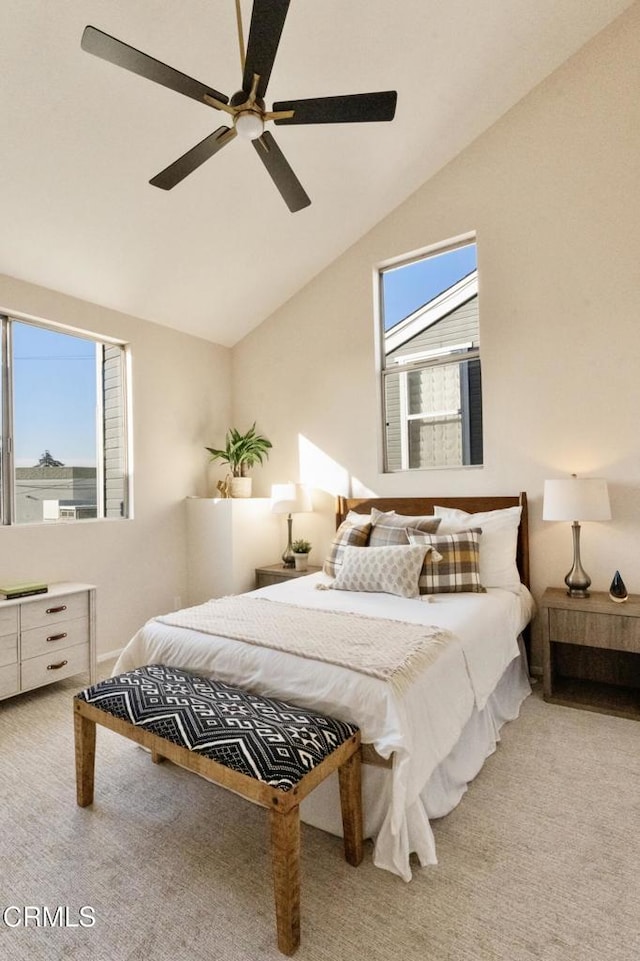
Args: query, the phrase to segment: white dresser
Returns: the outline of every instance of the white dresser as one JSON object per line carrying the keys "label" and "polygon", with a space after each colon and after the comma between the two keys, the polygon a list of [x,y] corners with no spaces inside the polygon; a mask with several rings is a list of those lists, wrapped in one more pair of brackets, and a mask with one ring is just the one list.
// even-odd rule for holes
{"label": "white dresser", "polygon": [[51,584],[47,593],[0,602],[0,699],[33,689],[82,672],[88,672],[92,685],[96,680],[95,602],[95,587],[91,584],[65,583]]}

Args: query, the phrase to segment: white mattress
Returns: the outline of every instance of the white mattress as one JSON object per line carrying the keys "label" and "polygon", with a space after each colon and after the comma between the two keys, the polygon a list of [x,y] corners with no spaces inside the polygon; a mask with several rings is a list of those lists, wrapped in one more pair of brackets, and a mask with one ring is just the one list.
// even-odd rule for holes
{"label": "white mattress", "polygon": [[[409,854],[415,850],[422,864],[436,863],[435,847],[422,792],[452,751],[475,716],[491,713],[489,700],[507,669],[519,657],[518,636],[532,615],[533,600],[524,586],[519,595],[493,588],[485,594],[437,595],[430,599],[406,599],[390,595],[316,590],[316,583],[329,580],[321,573],[267,587],[253,593],[304,607],[346,611],[440,626],[450,630],[457,636],[406,693],[400,694],[378,679],[340,667],[237,641],[150,621],[131,639],[115,666],[114,674],[145,664],[163,663],[216,677],[228,683],[242,685],[261,694],[289,700],[359,724],[364,742],[370,742],[384,758],[394,753],[393,771],[367,769],[364,795],[366,828],[375,839],[374,862],[379,866],[410,880]],[[335,831],[335,802],[328,802],[325,820],[318,808],[322,795],[317,791],[301,806],[303,819]]]}

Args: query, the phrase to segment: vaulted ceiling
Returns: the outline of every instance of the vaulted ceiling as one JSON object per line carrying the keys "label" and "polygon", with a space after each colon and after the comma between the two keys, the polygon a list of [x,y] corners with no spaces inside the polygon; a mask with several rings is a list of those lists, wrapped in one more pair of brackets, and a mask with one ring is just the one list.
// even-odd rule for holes
{"label": "vaulted ceiling", "polygon": [[[630,0],[406,0],[292,0],[268,89],[268,107],[272,101],[392,89],[398,90],[398,109],[392,123],[271,127],[272,132],[311,199],[311,206],[291,215],[249,143],[237,139],[173,189],[165,192],[149,185],[148,180],[227,120],[224,114],[81,51],[79,38],[89,23],[230,96],[240,86],[241,74],[234,0],[63,0],[3,0],[0,36],[0,211],[0,272],[232,346],[409,195],[630,4]],[[248,32],[252,3],[242,0],[245,39]]]}

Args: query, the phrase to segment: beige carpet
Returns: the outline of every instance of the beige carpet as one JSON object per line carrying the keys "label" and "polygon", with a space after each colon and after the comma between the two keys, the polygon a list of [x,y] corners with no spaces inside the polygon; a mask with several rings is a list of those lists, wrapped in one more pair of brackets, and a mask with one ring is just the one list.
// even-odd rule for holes
{"label": "beige carpet", "polygon": [[[640,960],[640,723],[550,706],[533,696],[525,703],[521,718],[504,728],[502,742],[454,813],[434,825],[440,866],[417,870],[409,885],[372,866],[370,844],[361,868],[352,869],[342,860],[341,841],[303,824],[302,941],[296,957],[318,961],[349,959],[420,961],[634,961]],[[78,682],[72,681],[0,703],[0,957],[4,961],[139,961],[267,961],[281,957],[276,948],[265,812],[171,765],[155,766],[137,746],[99,729],[95,806],[84,810],[75,807],[71,703]],[[12,906],[69,906],[69,919],[77,921],[80,906],[94,907],[96,923],[93,928],[10,927],[2,923],[2,910]]]}

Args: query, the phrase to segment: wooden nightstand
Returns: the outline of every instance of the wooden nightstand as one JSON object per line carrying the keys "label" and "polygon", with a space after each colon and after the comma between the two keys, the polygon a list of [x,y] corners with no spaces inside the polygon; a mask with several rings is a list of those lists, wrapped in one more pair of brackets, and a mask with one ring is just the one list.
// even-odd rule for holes
{"label": "wooden nightstand", "polygon": [[256,583],[256,588],[260,588],[296,578],[319,572],[322,568],[318,566],[309,565],[306,571],[298,571],[293,568],[284,568],[281,563],[255,569]]}
{"label": "wooden nightstand", "polygon": [[605,592],[593,592],[587,599],[571,598],[563,589],[546,589],[541,601],[541,612],[543,651],[543,685],[545,701],[640,720],[640,595],[630,595],[626,603],[614,603]]}

